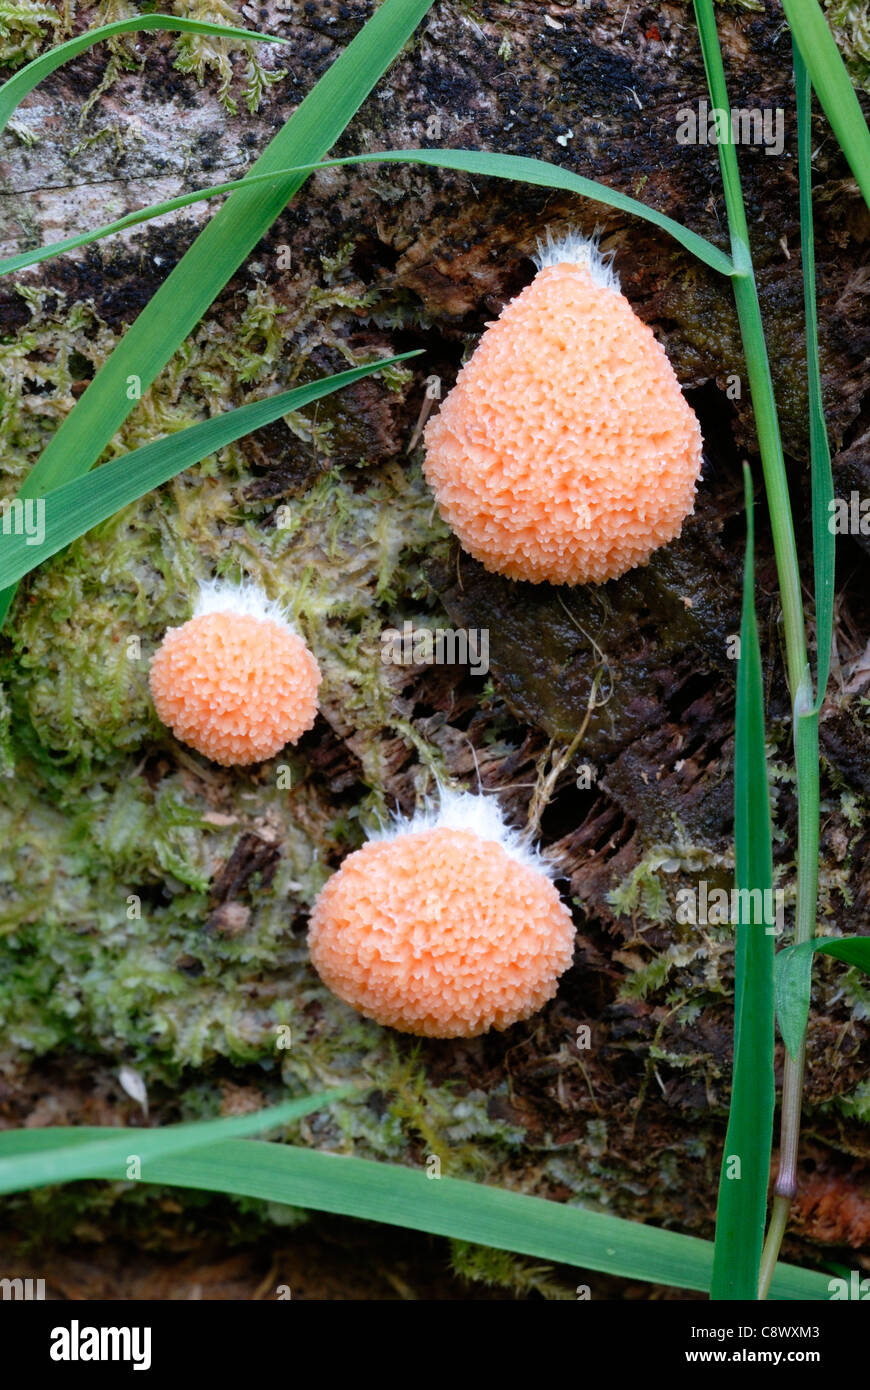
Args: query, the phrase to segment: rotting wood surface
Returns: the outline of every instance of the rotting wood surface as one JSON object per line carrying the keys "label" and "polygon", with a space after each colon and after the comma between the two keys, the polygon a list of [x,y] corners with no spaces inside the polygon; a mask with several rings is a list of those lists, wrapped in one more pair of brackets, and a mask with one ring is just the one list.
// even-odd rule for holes
{"label": "rotting wood surface", "polygon": [[[32,732],[14,750],[49,818],[141,774],[155,797],[172,781],[211,819],[207,876],[185,940],[159,938],[160,962],[189,984],[174,1021],[183,1037],[187,1008],[215,1029],[203,1051],[155,1042],[144,1023],[115,1028],[88,1005],[80,1026],[45,1035],[60,1053],[79,1040],[105,1060],[152,1046],[158,1116],[175,1117],[174,1067],[208,1087],[239,1068],[256,1084],[276,999],[298,1007],[314,1062],[343,1049],[338,1023],[304,967],[305,894],[295,876],[306,855],[287,826],[334,865],[346,849],[334,827],[377,786],[386,804],[410,809],[432,763],[473,787],[477,774],[520,824],[534,805],[543,838],[578,906],[578,957],[555,1002],[530,1024],[465,1044],[425,1043],[419,1048],[429,1100],[408,1097],[372,1042],[373,1126],[395,1107],[402,1139],[387,1153],[361,1128],[357,1150],[414,1162],[427,1151],[427,1124],[466,1170],[558,1198],[576,1194],[633,1217],[710,1235],[730,1070],[730,944],[721,930],[674,926],[673,903],[679,887],[730,880],[733,665],[728,641],[738,627],[743,529],[740,460],[755,450],[730,287],[649,225],[559,194],[428,169],[379,166],[325,171],[312,178],[212,308],[197,348],[209,367],[160,399],[186,421],[345,365],[350,355],[424,347],[427,355],[392,392],[369,380],[325,405],[312,432],[274,424],[241,443],[228,499],[265,536],[283,506],[303,508],[302,551],[322,563],[306,502],[340,472],[360,516],[358,542],[342,533],[344,582],[372,595],[352,621],[388,624],[408,617],[489,630],[492,686],[452,666],[379,671],[377,718],[358,670],[336,666],[317,727],[298,749],[299,773],[285,811],[265,802],[264,783],[197,766],[149,727],[141,685],[130,691],[130,744],[104,736],[61,639],[51,666],[24,620],[26,603],[101,653],[109,620],[83,618],[80,601],[130,584],[108,541],[64,613],[63,559],[23,591],[5,679],[13,714]],[[405,452],[431,374],[448,387],[477,334],[532,274],[528,257],[545,227],[600,227],[629,299],[662,340],[703,425],[707,459],[696,511],[679,541],[618,583],[572,591],[508,584],[425,531],[430,509],[421,497],[417,553],[382,588],[367,553],[383,496],[400,498],[414,465]],[[592,2],[582,6],[436,4],[417,38],[358,114],[335,154],[441,143],[542,157],[638,197],[725,246],[725,220],[715,147],[677,143],[678,111],[703,99],[703,72],[689,6]],[[33,92],[0,143],[0,248],[5,253],[75,232],[186,189],[240,176],[370,10],[370,5],[264,5],[243,18],[289,39],[282,80],[265,90],[257,113],[222,107],[215,77],[177,73],[171,35],[132,40],[142,67],[121,72],[80,123],[79,111],[105,74],[106,51],[85,54]],[[189,245],[209,211],[204,204],[0,283],[0,330],[5,341],[35,333],[20,399],[33,427],[10,427],[13,472],[23,472],[111,345]],[[795,143],[787,34],[772,3],[762,12],[718,11],[733,104],[784,111],[784,151],[739,150],[803,554],[809,554],[809,508]],[[867,994],[827,960],[817,970],[809,1046],[806,1164],[789,1256],[809,1256],[807,1242],[859,1247],[870,1232],[866,1127]],[[822,922],[861,931],[870,887],[864,798],[870,793],[867,537],[841,541],[834,672],[823,724]],[[867,491],[867,214],[821,118],[813,136],[823,382],[839,492]],[[761,522],[759,580],[783,884],[791,883],[795,823],[771,546]],[[214,562],[229,544],[260,553],[236,515],[197,515],[194,491],[168,488],[180,550]],[[6,1119],[33,1119],[33,1081],[51,1066],[11,1048]],[[95,902],[110,880],[129,886],[134,870],[100,842],[82,873]],[[245,1001],[248,1057],[233,1027],[221,1032],[207,982],[233,972],[226,997]],[[156,914],[179,902],[176,875],[162,848],[141,872]],[[88,731],[68,776],[39,762],[59,759],[70,739],[52,692],[71,689],[78,727]],[[245,313],[255,365],[249,383],[215,366]],[[261,920],[282,910],[293,940],[291,984]],[[470,1137],[442,1100],[451,1086],[481,1099]],[[598,698],[572,762],[546,781],[587,715],[595,681]],[[159,591],[159,571],[137,550],[136,584]],[[351,598],[322,622],[337,648]],[[52,383],[53,352],[74,353],[76,369]],[[580,1024],[592,1024],[593,1047],[579,1054],[574,1042]],[[238,967],[238,942],[254,942],[248,973]],[[60,331],[82,306],[86,316],[67,343]],[[144,510],[158,546],[166,516]],[[183,611],[182,580],[163,618]],[[82,6],[75,25],[96,23],[96,7]],[[81,1120],[87,1111],[68,1098],[64,1116]],[[417,1045],[398,1038],[398,1055],[409,1060]],[[76,925],[99,932],[85,905]],[[246,60],[233,56],[238,89]]]}

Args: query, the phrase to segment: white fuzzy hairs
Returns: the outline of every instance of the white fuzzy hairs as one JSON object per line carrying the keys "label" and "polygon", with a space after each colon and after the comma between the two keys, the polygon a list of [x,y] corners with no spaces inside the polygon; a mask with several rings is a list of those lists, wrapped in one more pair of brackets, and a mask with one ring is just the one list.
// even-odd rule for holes
{"label": "white fuzzy hairs", "polygon": [[370,832],[367,839],[374,841],[390,841],[401,835],[439,828],[471,831],[483,840],[498,843],[514,860],[551,878],[556,876],[554,869],[527,840],[522,833],[507,825],[497,797],[451,789],[439,782],[435,796],[426,799],[422,808],[408,818],[398,813],[388,827]]}
{"label": "white fuzzy hairs", "polygon": [[600,249],[600,234],[597,229],[593,236],[587,238],[578,228],[570,227],[556,238],[551,228],[547,228],[545,239],[539,239],[537,244],[538,252],[532,259],[539,270],[565,262],[582,266],[588,269],[595,284],[599,287],[621,292],[619,277],[612,267],[614,252],[602,253]]}
{"label": "white fuzzy hairs", "polygon": [[251,580],[245,579],[238,583],[216,579],[200,582],[193,617],[219,612],[248,616],[281,624],[295,633],[296,629],[282,604],[275,600],[271,600],[259,586]]}

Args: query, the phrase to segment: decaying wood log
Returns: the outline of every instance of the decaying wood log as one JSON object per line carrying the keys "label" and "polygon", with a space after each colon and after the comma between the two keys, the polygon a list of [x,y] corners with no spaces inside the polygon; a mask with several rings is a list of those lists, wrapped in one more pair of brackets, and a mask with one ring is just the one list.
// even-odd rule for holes
{"label": "decaying wood log", "polygon": [[[164,1117],[186,1113],[168,1079],[211,1085],[242,1071],[265,1089],[340,1073],[377,1085],[380,1105],[348,1124],[360,1152],[420,1162],[436,1134],[450,1168],[558,1197],[577,1195],[629,1216],[710,1235],[729,1084],[731,939],[724,929],[674,923],[679,887],[727,883],[732,869],[733,635],[738,628],[743,536],[741,460],[757,453],[731,288],[653,226],[593,203],[531,187],[413,166],[326,169],[310,179],[131,418],[119,448],[376,353],[423,347],[427,354],[390,385],[368,380],[297,419],[267,427],[52,563],[22,587],[5,656],[14,837],[38,821],[37,851],[67,883],[53,919],[41,878],[9,901],[13,963],[21,941],[72,928],[80,945],[62,959],[71,1011],[47,1006],[50,948],[10,1033],[5,1118],[33,1115],[31,1053],[87,1048],[104,1060],[136,1054],[160,1091]],[[705,470],[695,513],[679,540],[619,582],[571,591],[514,584],[483,572],[443,534],[407,446],[431,375],[446,389],[483,327],[531,277],[530,254],[547,226],[598,227],[630,300],[664,343],[705,431]],[[373,807],[410,809],[438,773],[497,792],[518,824],[537,806],[543,840],[578,911],[578,958],[553,1005],[529,1024],[467,1043],[414,1043],[361,1027],[319,988],[305,962],[304,919],[323,866],[337,864]],[[426,22],[338,143],[336,155],[421,145],[482,148],[546,159],[637,197],[727,248],[727,230],[715,146],[676,138],[706,91],[690,5],[598,0],[576,5],[436,1]],[[257,54],[285,76],[263,90],[257,111],[221,105],[218,72],[180,73],[169,34],[124,40],[126,60],[82,117],[106,74],[107,52],[97,48],[52,76],[29,97],[0,143],[0,250],[4,254],[73,233],[184,190],[239,177],[373,9],[371,3],[266,3],[244,9],[245,22],[288,39],[287,51]],[[291,791],[275,790],[274,766],[242,776],[199,765],[163,737],[150,712],[142,669],[115,657],[132,631],[148,651],[185,611],[192,578],[231,558],[275,585],[300,585],[326,673],[323,718],[291,758]],[[211,207],[200,204],[0,282],[7,468],[21,477],[117,340],[194,238]],[[717,10],[734,106],[782,116],[781,139],[738,150],[803,551],[809,555],[809,490],[796,155],[789,43],[778,5]],[[788,1254],[809,1261],[816,1246],[858,1247],[870,1232],[866,1068],[870,995],[829,959],[818,968],[810,1029],[806,1169]],[[868,215],[822,117],[813,132],[822,377],[839,493],[868,495]],[[863,685],[845,689],[870,636],[867,536],[841,539],[835,670],[822,728],[824,763],[821,923],[862,931],[869,894],[870,728]],[[761,517],[758,568],[782,886],[792,886],[795,817],[772,549]],[[491,680],[455,667],[385,668],[378,660],[378,631],[407,619],[489,630]],[[276,1022],[292,1021],[302,1040],[277,1071],[271,1040]],[[120,982],[125,951],[154,982],[135,1003]],[[128,893],[141,899],[147,939],[124,917]],[[64,826],[80,814],[89,852],[73,847]],[[247,57],[233,49],[231,94],[240,95]],[[97,23],[97,7],[79,5],[75,28]],[[327,1122],[308,1137],[328,1147],[339,1141]],[[592,1047],[577,1051],[577,1028],[591,1025]],[[558,760],[584,725],[584,738],[563,767]]]}

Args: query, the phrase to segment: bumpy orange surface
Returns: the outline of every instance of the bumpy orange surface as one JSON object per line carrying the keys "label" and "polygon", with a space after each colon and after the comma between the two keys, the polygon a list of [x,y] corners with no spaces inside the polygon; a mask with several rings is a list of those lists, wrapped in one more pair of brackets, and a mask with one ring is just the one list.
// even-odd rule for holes
{"label": "bumpy orange surface", "polygon": [[286,744],[295,742],[315,721],[320,673],[315,659],[302,640],[282,623],[233,612],[210,612],[194,618],[178,628],[169,629],[151,664],[150,685],[157,713],[179,739],[223,766],[251,764],[273,756]]}
{"label": "bumpy orange surface", "polygon": [[309,941],[312,961],[327,986],[361,1013],[399,1031],[441,1038],[475,1036],[491,1028],[502,1029],[535,1013],[556,991],[558,978],[571,964],[574,935],[572,918],[545,874],[513,858],[501,846],[470,831],[439,827],[400,835],[386,842],[373,841],[349,856],[323,889],[312,914]]}
{"label": "bumpy orange surface", "polygon": [[653,551],[678,535],[684,518],[693,510],[695,486],[701,467],[701,432],[661,345],[618,290],[596,284],[586,267],[565,262],[545,267],[488,328],[439,412],[427,426],[425,472],[442,514],[468,552],[490,569],[516,579],[562,583],[602,582],[646,561]]}

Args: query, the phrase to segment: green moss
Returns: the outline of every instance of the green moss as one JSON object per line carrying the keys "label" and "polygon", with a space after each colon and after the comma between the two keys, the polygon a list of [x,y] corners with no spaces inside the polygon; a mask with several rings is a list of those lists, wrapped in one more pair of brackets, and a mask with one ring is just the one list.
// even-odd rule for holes
{"label": "green moss", "polygon": [[[49,774],[60,765],[119,764],[149,737],[161,737],[147,693],[147,661],[168,626],[189,616],[198,578],[249,573],[288,604],[315,646],[325,674],[324,693],[371,730],[374,744],[363,760],[374,785],[381,781],[376,735],[397,732],[413,744],[415,736],[401,717],[380,657],[379,633],[400,594],[422,592],[417,559],[444,536],[418,471],[409,478],[387,467],[362,496],[352,478],[335,469],[268,520],[265,502],[246,502],[247,464],[241,447],[234,445],[112,517],[35,574],[14,613],[10,697],[24,748]],[[230,332],[214,318],[202,323],[143,399],[110,447],[115,456],[244,400],[239,386],[274,381],[281,389],[306,376],[306,357],[287,352],[288,316],[261,282],[248,292],[246,305]],[[100,368],[115,340],[89,305],[45,307],[45,293],[27,291],[32,323],[13,341],[0,345],[6,377],[0,420],[11,450],[10,483],[22,477],[74,400],[74,382]],[[329,342],[330,292],[317,285],[308,298],[309,338]],[[405,387],[409,375],[398,374],[385,389]],[[341,356],[350,363],[359,360],[341,343]]]}
{"label": "green moss", "polygon": [[685,876],[704,874],[711,883],[720,878],[729,870],[733,862],[730,856],[720,854],[706,846],[691,843],[683,827],[675,822],[675,837],[673,843],[653,845],[627,876],[608,893],[608,901],[619,916],[639,917],[657,924],[676,917],[675,893],[677,888],[685,886]]}
{"label": "green moss", "polygon": [[36,57],[44,46],[47,40],[58,39],[65,28],[64,15],[48,4],[38,3],[34,0],[0,0],[0,64],[16,68]]}
{"label": "green moss", "polygon": [[666,953],[655,957],[645,965],[632,971],[620,991],[620,998],[646,998],[648,994],[654,993],[664,985],[670,973],[671,962]]}
{"label": "green moss", "polygon": [[[9,676],[20,775],[3,810],[5,843],[29,846],[29,859],[9,887],[3,910],[11,955],[5,1021],[21,1044],[38,1050],[47,1036],[64,1036],[64,1020],[77,1016],[73,1035],[110,1047],[170,1055],[174,1065],[197,1065],[218,1053],[246,1061],[271,1048],[276,1017],[270,1007],[242,1010],[235,988],[266,967],[282,971],[281,999],[307,971],[304,946],[286,939],[292,914],[285,897],[307,907],[323,880],[325,858],[334,851],[336,812],[327,793],[308,788],[302,764],[291,777],[291,794],[278,786],[283,754],[256,774],[226,774],[217,793],[213,772],[179,749],[156,723],[147,691],[147,660],[167,625],[189,615],[195,576],[210,573],[229,552],[290,607],[312,643],[324,674],[323,696],[358,730],[364,773],[375,793],[350,811],[353,819],[380,806],[382,741],[408,730],[380,657],[379,632],[388,620],[382,606],[413,584],[402,568],[429,539],[430,503],[418,476],[402,487],[385,475],[360,497],[338,473],[329,473],[290,507],[287,528],[263,528],[233,511],[232,468],[221,480],[186,477],[126,511],[39,571],[18,610]],[[259,895],[242,942],[204,935],[209,883],[244,828],[266,822],[281,841],[281,869],[270,890]],[[140,771],[139,749],[163,738],[173,771],[151,780]],[[132,921],[127,918],[127,897],[144,886],[163,885],[163,900]],[[203,969],[196,981],[179,972],[176,961],[191,955]],[[231,824],[221,829],[207,819],[218,807]],[[63,1000],[66,988],[76,991],[74,1009]],[[344,838],[349,828],[346,813],[337,819]]]}
{"label": "green moss", "polygon": [[574,1299],[576,1292],[555,1276],[550,1266],[534,1264],[507,1251],[498,1250],[453,1239],[451,1243],[451,1265],[454,1273],[466,1281],[509,1290],[524,1298],[534,1293],[550,1301],[565,1301]]}
{"label": "green moss", "polygon": [[870,1018],[870,989],[866,972],[857,967],[847,970],[842,979],[842,988],[849,1005],[849,1011],[853,1018],[865,1020]]}
{"label": "green moss", "polygon": [[[419,616],[432,601],[420,564],[447,541],[418,469],[368,461],[365,473],[335,465],[279,507],[248,496],[253,478],[241,444],[199,465],[104,523],[27,578],[13,612],[3,670],[7,698],[0,711],[11,789],[0,808],[0,832],[7,847],[0,887],[0,1026],[10,1066],[48,1051],[83,1052],[136,1066],[149,1086],[178,1087],[182,1118],[216,1112],[215,1077],[222,1067],[256,1067],[265,1101],[345,1080],[369,1089],[319,1121],[318,1146],[422,1164],[434,1154],[447,1172],[487,1177],[520,1141],[522,1129],[490,1116],[490,1094],[431,1079],[414,1048],[349,1010],[324,988],[310,966],[301,923],[339,852],[361,839],[361,822],[385,813],[384,775],[399,738],[416,758],[421,792],[444,764],[408,719],[395,669],[381,662],[381,630]],[[303,750],[286,751],[257,770],[219,771],[176,743],[155,719],[147,689],[148,661],[166,628],[189,616],[199,578],[248,574],[286,603],[315,650],[323,673],[322,704],[335,724],[352,732],[363,787],[343,797],[311,775]],[[331,328],[336,296],[350,294],[336,273],[341,255],[291,315],[264,284],[255,285],[227,327],[219,312],[202,323],[144,397],[106,454],[114,456],[268,389],[282,389],[305,374],[312,345],[323,344],[348,362],[358,360]],[[2,345],[8,371],[2,409],[13,453],[10,481],[21,478],[73,403],[75,383],[94,375],[116,340],[92,308],[27,290],[31,320],[16,340]],[[233,933],[222,929],[213,894],[221,870],[246,837],[277,846],[277,867],[232,894],[243,924]],[[382,384],[384,391],[408,388],[404,370]],[[291,1046],[279,1047],[280,1029],[290,1027]]]}
{"label": "green moss", "polygon": [[[236,114],[237,104],[229,91],[235,75],[231,58],[240,53],[246,54],[247,60],[242,98],[251,113],[258,109],[264,89],[285,77],[285,70],[269,71],[262,66],[252,43],[193,34],[179,36],[176,47],[177,55],[175,67],[181,72],[194,74],[201,87],[210,71],[219,78],[218,98],[230,114]],[[258,28],[243,18],[237,5],[225,0],[174,0],[171,11],[185,18],[237,27]]]}
{"label": "green moss", "polygon": [[[118,78],[125,72],[138,70],[142,64],[137,52],[138,33],[133,32],[111,36],[105,43],[109,56],[99,82],[93,87],[81,108],[80,121],[84,121],[101,96],[110,90]],[[128,0],[101,0],[90,27],[99,27],[137,16],[139,12]],[[95,140],[109,136],[115,138],[119,155],[124,154],[124,134],[118,127],[106,126],[84,141],[71,152],[73,156],[81,149],[88,148]]]}
{"label": "green moss", "polygon": [[870,13],[864,0],[825,0],[826,17],[835,37],[853,82],[866,92],[870,92]]}
{"label": "green moss", "polygon": [[619,885],[608,893],[608,901],[619,916],[632,916],[638,912],[649,921],[660,922],[664,920],[668,912],[667,898],[653,862],[644,858]]}
{"label": "green moss", "polygon": [[864,1125],[870,1125],[870,1081],[862,1081],[850,1095],[837,1098],[833,1103],[837,1110],[847,1118],[857,1120]]}
{"label": "green moss", "polygon": [[[631,918],[637,936],[628,943],[632,953],[623,958],[629,970],[619,992],[620,999],[644,999],[662,989],[675,971],[684,983],[667,1001],[670,1008],[686,1005],[689,993],[720,993],[727,987],[722,976],[722,963],[729,957],[734,942],[730,926],[693,921],[683,910],[684,900],[676,896],[687,891],[696,892],[700,881],[705,881],[708,891],[731,888],[733,859],[706,846],[691,843],[684,828],[676,822],[674,843],[654,845],[628,875],[608,893],[608,900],[618,915]],[[654,950],[645,927],[667,924],[668,945]],[[653,955],[641,957],[634,951],[635,941]]]}

